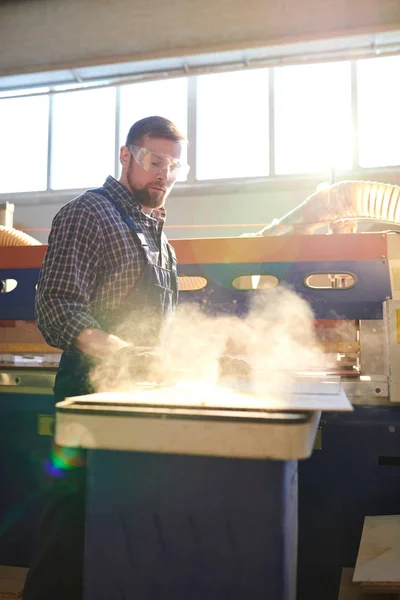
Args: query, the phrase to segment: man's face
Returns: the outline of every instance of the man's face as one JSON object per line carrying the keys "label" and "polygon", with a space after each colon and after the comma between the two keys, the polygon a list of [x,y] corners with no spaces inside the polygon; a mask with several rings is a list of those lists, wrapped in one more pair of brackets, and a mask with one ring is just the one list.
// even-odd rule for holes
{"label": "man's face", "polygon": [[[155,154],[146,153],[143,161],[137,162],[133,156],[129,148],[122,146],[120,153],[120,159],[123,169],[121,177],[121,181],[134,195],[136,200],[144,207],[150,209],[156,209],[163,206],[168,195],[172,189],[175,183],[175,177],[171,176],[171,168],[167,164],[173,165],[175,160],[178,162],[181,156],[182,148],[181,143],[162,138],[153,138],[146,136],[137,145],[150,151]],[[160,163],[161,168],[159,168],[157,159],[159,154],[160,158],[171,157],[171,161],[167,160]]]}

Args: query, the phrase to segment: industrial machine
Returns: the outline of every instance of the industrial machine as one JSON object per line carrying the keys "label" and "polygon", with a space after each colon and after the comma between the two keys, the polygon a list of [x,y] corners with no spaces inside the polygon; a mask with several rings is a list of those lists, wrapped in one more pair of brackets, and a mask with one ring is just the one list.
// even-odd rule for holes
{"label": "industrial machine", "polygon": [[[399,223],[399,187],[365,182],[343,182],[312,196],[302,205],[254,237],[178,240],[173,242],[179,262],[180,303],[196,303],[205,313],[245,315],[254,297],[280,286],[287,286],[305,299],[314,311],[316,335],[328,359],[325,377],[340,377],[340,386],[355,407],[351,413],[323,412],[312,458],[299,462],[298,600],[336,600],[342,568],[354,566],[364,515],[398,513],[400,509],[400,368],[400,235],[395,231],[354,232],[358,221],[382,222],[382,228]],[[15,482],[14,491],[2,501],[3,527],[0,539],[0,562],[10,563],[9,547],[14,547],[13,564],[27,564],[32,544],[21,541],[34,520],[32,506],[15,501],[25,486],[39,490],[46,484],[42,467],[53,430],[54,411],[51,405],[51,389],[58,358],[57,352],[47,346],[33,327],[35,286],[46,246],[0,248],[0,280],[4,282],[0,300],[0,361],[0,410],[9,416],[0,420],[3,444],[2,452],[19,458],[2,469],[1,477]],[[331,235],[314,233],[321,227],[329,228]],[[18,284],[9,292],[11,279]],[[14,513],[9,508],[16,505],[20,508]]]}

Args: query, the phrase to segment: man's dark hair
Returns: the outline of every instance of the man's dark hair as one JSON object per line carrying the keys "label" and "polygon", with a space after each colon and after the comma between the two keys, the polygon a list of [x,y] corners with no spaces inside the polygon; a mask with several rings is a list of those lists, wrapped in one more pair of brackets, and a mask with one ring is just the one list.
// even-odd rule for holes
{"label": "man's dark hair", "polygon": [[153,138],[162,138],[177,142],[184,142],[186,139],[173,122],[163,117],[157,116],[152,116],[141,119],[133,124],[128,133],[125,146],[136,145],[146,136]]}

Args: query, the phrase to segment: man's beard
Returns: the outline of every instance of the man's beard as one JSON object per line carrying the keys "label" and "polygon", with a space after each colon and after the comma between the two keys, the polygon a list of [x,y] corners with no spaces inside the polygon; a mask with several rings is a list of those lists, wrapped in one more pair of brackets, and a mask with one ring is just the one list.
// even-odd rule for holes
{"label": "man's beard", "polygon": [[133,188],[135,200],[141,205],[148,208],[155,209],[161,208],[164,204],[165,198],[165,193],[150,192],[147,188],[137,189]]}
{"label": "man's beard", "polygon": [[[137,189],[130,181],[132,176],[133,168],[133,160],[131,160],[128,170],[127,179],[130,187],[135,199],[140,205],[150,209],[156,209],[160,208],[164,205],[166,197],[166,192],[162,193],[158,193],[154,191],[151,194],[148,189],[149,185],[141,189]],[[154,186],[157,187],[158,183],[153,183]]]}

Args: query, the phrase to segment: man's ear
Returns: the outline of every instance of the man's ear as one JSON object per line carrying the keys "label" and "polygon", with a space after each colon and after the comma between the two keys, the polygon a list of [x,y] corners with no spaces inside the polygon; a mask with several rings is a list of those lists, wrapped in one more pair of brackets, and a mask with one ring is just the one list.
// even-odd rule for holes
{"label": "man's ear", "polygon": [[126,146],[121,146],[120,151],[120,161],[122,168],[127,169],[129,165],[129,163],[131,159],[131,153],[128,147]]}

